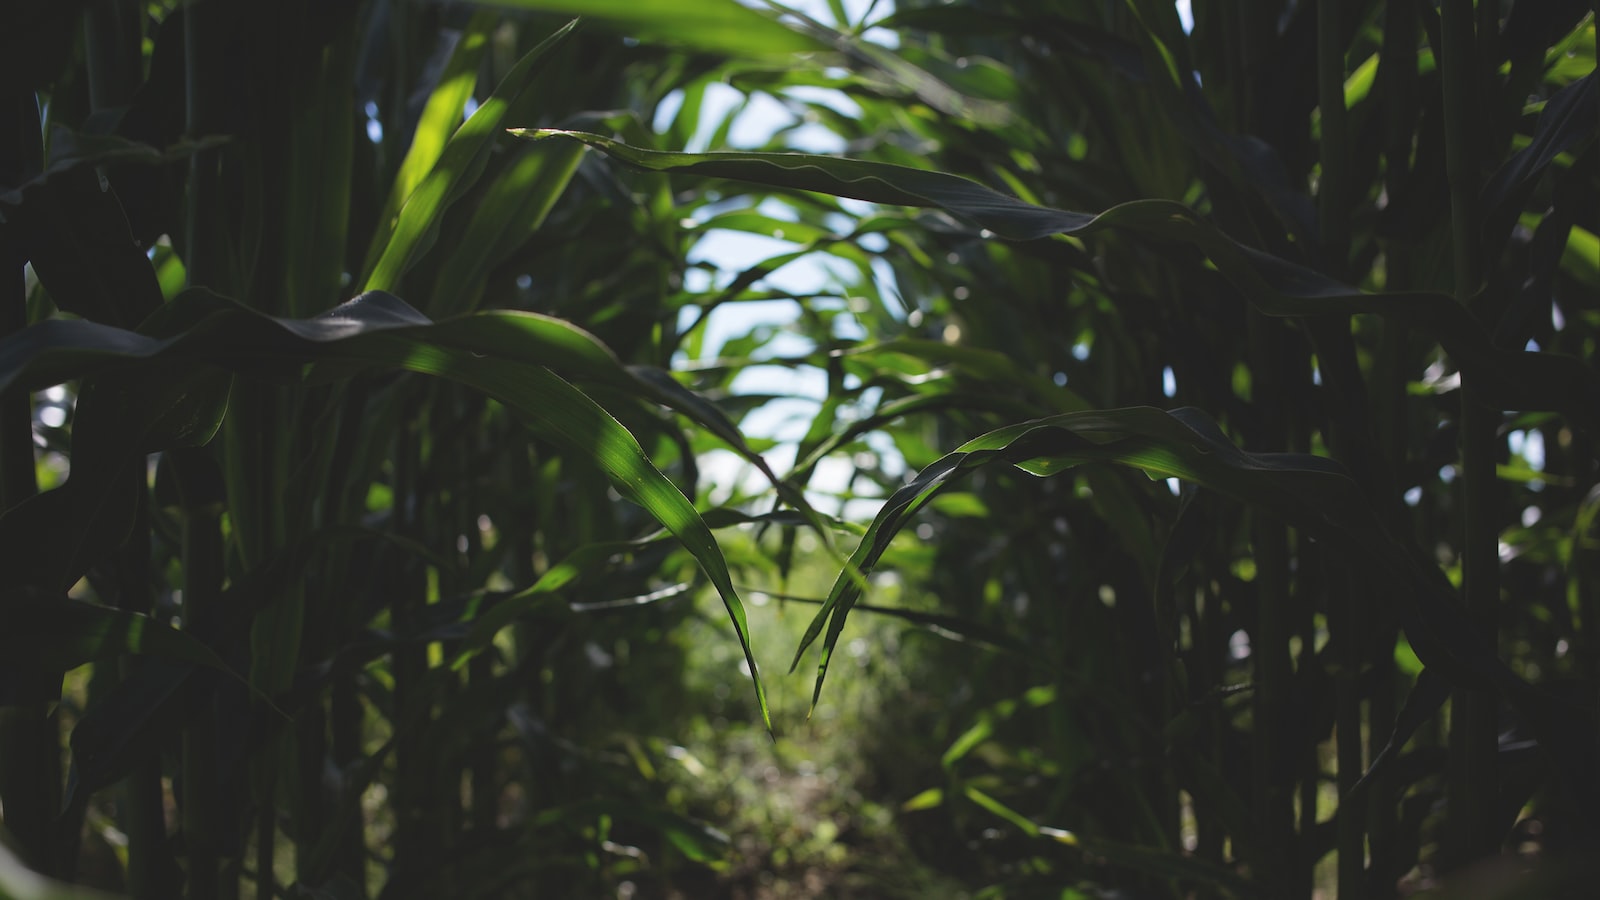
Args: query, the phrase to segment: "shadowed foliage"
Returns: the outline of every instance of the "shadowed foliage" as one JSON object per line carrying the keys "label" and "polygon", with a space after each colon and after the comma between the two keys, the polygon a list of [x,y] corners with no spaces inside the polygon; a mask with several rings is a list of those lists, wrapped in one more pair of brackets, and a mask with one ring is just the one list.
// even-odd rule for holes
{"label": "shadowed foliage", "polygon": [[[1591,882],[1600,810],[1600,572],[1596,572],[1600,186],[1595,10],[1585,2],[841,2],[544,2],[24,2],[0,15],[0,311],[0,895],[24,897],[792,896],[1235,897],[1553,896]],[[799,752],[837,761],[852,783],[824,800],[814,773],[783,780]],[[769,248],[738,272],[707,261],[718,242]],[[749,806],[788,789],[802,806],[753,826]],[[761,634],[797,642],[768,660]]]}

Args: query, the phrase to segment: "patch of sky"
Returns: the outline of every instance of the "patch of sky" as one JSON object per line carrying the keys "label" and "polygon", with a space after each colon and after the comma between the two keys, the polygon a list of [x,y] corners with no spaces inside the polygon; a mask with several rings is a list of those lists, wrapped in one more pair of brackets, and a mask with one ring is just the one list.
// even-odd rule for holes
{"label": "patch of sky", "polygon": [[679,89],[670,92],[657,104],[652,122],[652,128],[657,134],[664,133],[669,129],[681,110],[685,96],[683,90]]}
{"label": "patch of sky", "polygon": [[793,149],[806,153],[828,155],[840,155],[844,153],[847,145],[843,138],[818,122],[806,122],[786,132],[785,140]]}
{"label": "patch of sky", "polygon": [[841,209],[847,214],[861,218],[868,218],[876,212],[876,207],[872,204],[867,202],[840,196],[837,200]]}
{"label": "patch of sky", "polygon": [[[727,286],[741,272],[776,256],[800,249],[798,244],[772,237],[739,230],[714,228],[706,230],[688,254],[688,262],[692,264],[705,263],[719,270],[713,280],[714,287],[719,289]],[[786,266],[766,278],[769,282],[790,266]]]}
{"label": "patch of sky", "polygon": [[798,120],[779,100],[764,92],[755,92],[747,96],[730,86],[716,83],[708,86],[704,101],[704,109],[720,108],[723,112],[712,120],[719,121],[743,102],[743,107],[736,115],[729,130],[727,140],[731,148],[752,149],[764,145],[776,131],[791,126]]}
{"label": "patch of sky", "polygon": [[[749,232],[710,228],[690,252],[688,261],[698,265],[685,273],[685,289],[701,293],[725,287],[741,272],[774,257],[800,249],[796,243]],[[805,299],[819,309],[843,309],[846,301],[834,295],[852,279],[855,270],[844,261],[820,251],[786,263],[753,285]],[[727,340],[761,327],[783,328],[798,319],[799,307],[795,301],[776,299],[728,303],[715,309],[704,324],[703,355],[715,357]],[[771,345],[761,350],[760,358],[800,355],[813,350],[811,342],[796,334],[779,332]],[[835,315],[835,335],[859,339],[866,335],[851,315],[841,311]],[[699,316],[695,309],[685,309],[679,324],[685,328]]]}
{"label": "patch of sky", "polygon": [[875,256],[870,264],[873,273],[875,287],[886,300],[884,305],[885,311],[898,320],[905,318],[910,311],[898,289],[892,266],[887,260]]}
{"label": "patch of sky", "polygon": [[857,118],[861,115],[862,111],[859,105],[847,95],[836,89],[807,85],[799,85],[785,89],[784,95],[799,101],[828,107],[843,116]]}
{"label": "patch of sky", "polygon": [[[757,3],[747,1],[747,5],[763,6],[779,10],[792,10],[840,30],[853,30],[861,25],[880,21],[893,13],[895,4],[890,0],[844,0],[842,5],[846,21],[839,21],[830,7],[828,0],[792,0]],[[899,47],[899,34],[887,29],[867,26],[860,35],[866,41],[890,48]]]}
{"label": "patch of sky", "polygon": [[[696,129],[681,150],[697,154],[714,149],[756,149],[765,145],[776,134],[782,130],[785,145],[794,151],[822,154],[838,154],[845,149],[845,140],[819,123],[805,121],[779,99],[767,93],[757,92],[747,95],[726,84],[715,82],[706,86]],[[835,109],[853,108],[851,115],[859,114],[859,108],[841,92],[824,88],[792,88],[787,91],[811,102],[824,103]],[[684,98],[682,91],[672,91],[657,107],[652,124],[657,132],[667,131],[681,110]],[[720,123],[730,116],[734,117],[727,134],[727,147],[711,148],[710,141]]]}
{"label": "patch of sky", "polygon": [[813,366],[796,366],[756,365],[747,367],[735,378],[732,389],[734,393],[750,395],[773,395],[773,399],[748,415],[743,424],[747,431],[784,442],[795,442],[804,437],[827,392],[827,374]]}
{"label": "patch of sky", "polygon": [[375,144],[381,142],[383,137],[383,128],[379,116],[379,108],[375,102],[369,101],[362,107],[367,119],[366,132],[370,141]]}
{"label": "patch of sky", "polygon": [[832,336],[837,340],[858,342],[867,339],[868,333],[854,315],[848,312],[842,312],[834,317],[832,321]]}
{"label": "patch of sky", "polygon": [[1536,430],[1532,431],[1512,430],[1507,437],[1509,450],[1512,455],[1522,457],[1534,471],[1543,471],[1545,466],[1545,446],[1542,432]]}

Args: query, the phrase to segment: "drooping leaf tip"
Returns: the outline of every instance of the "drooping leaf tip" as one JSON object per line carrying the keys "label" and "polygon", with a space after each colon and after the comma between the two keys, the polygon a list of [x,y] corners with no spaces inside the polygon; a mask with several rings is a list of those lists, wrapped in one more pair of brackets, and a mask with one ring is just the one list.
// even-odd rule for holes
{"label": "drooping leaf tip", "polygon": [[507,133],[513,136],[535,141],[547,139],[553,137],[570,137],[577,139],[578,133],[560,129],[534,128],[506,128]]}

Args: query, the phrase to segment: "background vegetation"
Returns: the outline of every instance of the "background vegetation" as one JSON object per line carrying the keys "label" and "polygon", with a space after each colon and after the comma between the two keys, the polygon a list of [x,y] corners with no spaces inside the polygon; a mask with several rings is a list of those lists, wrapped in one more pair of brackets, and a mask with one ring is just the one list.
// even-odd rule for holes
{"label": "background vegetation", "polygon": [[[0,605],[0,893],[18,897],[785,896],[1560,896],[1592,881],[1600,781],[1597,417],[1600,244],[1595,9],[1581,2],[1098,2],[826,3],[827,17],[709,0],[262,3],[26,0],[3,14],[0,136]],[[714,240],[772,248],[739,272],[707,262]],[[786,265],[825,274],[810,288],[779,277]],[[747,115],[779,120],[750,146]]]}

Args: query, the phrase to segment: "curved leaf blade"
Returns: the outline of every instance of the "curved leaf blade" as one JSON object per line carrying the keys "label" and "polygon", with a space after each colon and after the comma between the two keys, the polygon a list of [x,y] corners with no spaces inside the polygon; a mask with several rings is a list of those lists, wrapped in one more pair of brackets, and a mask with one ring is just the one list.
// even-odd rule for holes
{"label": "curved leaf blade", "polygon": [[455,131],[428,172],[407,195],[404,203],[374,238],[364,283],[367,290],[393,289],[430,241],[446,208],[481,174],[485,157],[511,105],[529,88],[554,49],[577,27],[577,20],[571,21],[524,55],[471,117]]}
{"label": "curved leaf blade", "polygon": [[642,149],[599,135],[572,131],[513,129],[513,134],[532,139],[559,137],[580,141],[628,165],[646,170],[737,180],[787,189],[812,191],[879,203],[942,209],[1002,237],[1029,241],[1057,235],[1087,236],[1109,228],[1126,229],[1151,238],[1180,241],[1198,246],[1260,312],[1281,317],[1368,313],[1392,317],[1434,338],[1485,393],[1486,400],[1506,409],[1561,412],[1592,431],[1600,427],[1600,374],[1577,358],[1542,352],[1507,351],[1496,347],[1486,328],[1452,296],[1425,292],[1369,294],[1310,269],[1241,244],[1179,202],[1140,199],[1093,214],[1039,207],[959,176],[889,164],[808,154],[740,152],[682,153]]}
{"label": "curved leaf blade", "polygon": [[105,327],[43,328],[73,322],[44,323],[0,342],[0,389],[44,376],[61,379],[117,365],[150,370],[177,360],[203,360],[229,371],[252,374],[295,373],[311,362],[360,367],[391,366],[447,378],[480,390],[511,406],[578,457],[593,459],[623,496],[647,510],[693,554],[721,596],[748,663],[765,725],[771,730],[770,711],[752,649],[743,606],[710,528],[681,491],[656,468],[632,434],[599,404],[548,366],[560,367],[567,374],[631,388],[628,396],[659,399],[670,395],[648,393],[601,342],[567,322],[530,313],[494,312],[433,324],[394,295],[368,292],[313,320],[272,318],[205,291],[191,291],[171,303],[158,329],[173,336],[162,338]]}
{"label": "curved leaf blade", "polygon": [[779,56],[823,49],[821,45],[771,18],[730,0],[489,0],[487,5],[590,17],[648,41],[659,41],[703,51],[739,57]]}
{"label": "curved leaf blade", "polygon": [[1497,684],[1515,691],[1524,685],[1493,655],[1473,642],[1465,630],[1456,595],[1440,572],[1406,551],[1404,543],[1390,535],[1358,484],[1338,464],[1321,457],[1294,454],[1248,453],[1238,448],[1200,411],[1186,408],[1169,412],[1146,406],[1122,409],[1068,413],[1006,427],[978,436],[926,468],[886,501],[803,636],[792,666],[821,635],[823,642],[813,700],[815,704],[846,619],[862,592],[863,579],[885,552],[894,536],[946,485],[982,467],[998,462],[1044,478],[1090,462],[1106,462],[1141,469],[1152,477],[1186,479],[1266,511],[1373,563],[1406,611],[1407,631],[1424,660],[1457,683],[1483,686]]}
{"label": "curved leaf blade", "polygon": [[151,655],[194,663],[224,672],[231,672],[219,656],[196,637],[139,613],[65,598],[45,597],[27,589],[0,601],[0,609],[5,611],[8,623],[0,637],[0,655],[16,665],[52,672],[65,672],[87,663],[127,655]]}

